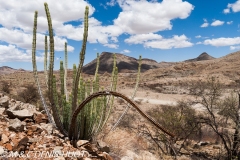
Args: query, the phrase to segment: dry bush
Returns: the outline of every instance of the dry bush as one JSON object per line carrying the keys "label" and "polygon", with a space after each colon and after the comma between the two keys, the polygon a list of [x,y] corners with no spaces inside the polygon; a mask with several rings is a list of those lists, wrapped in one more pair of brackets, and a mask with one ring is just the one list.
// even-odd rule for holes
{"label": "dry bush", "polygon": [[156,120],[165,128],[169,131],[176,135],[177,137],[186,139],[187,138],[195,137],[199,132],[200,126],[196,118],[196,113],[194,109],[192,109],[189,103],[180,100],[176,106],[167,105],[163,105],[160,110],[156,108],[149,111],[149,115]]}
{"label": "dry bush", "polygon": [[240,147],[239,138],[240,140],[239,128],[240,110],[239,106],[240,96],[239,92],[237,97],[236,93],[232,93],[228,96],[223,98],[223,86],[218,79],[214,77],[209,77],[206,82],[200,82],[202,81],[197,82],[193,85],[194,87],[194,94],[196,97],[195,103],[201,104],[205,109],[203,114],[199,115],[199,121],[206,125],[213,130],[217,136],[218,134],[219,142],[223,145],[226,154],[223,156],[227,159],[234,159],[240,156],[239,147]]}
{"label": "dry bush", "polygon": [[28,103],[36,104],[39,99],[39,95],[36,87],[34,86],[36,85],[30,84],[22,86],[25,88],[25,89],[19,92],[18,91],[17,99],[23,102]]}
{"label": "dry bush", "polygon": [[1,90],[4,92],[9,94],[10,92],[10,83],[6,81],[2,81],[1,84]]}

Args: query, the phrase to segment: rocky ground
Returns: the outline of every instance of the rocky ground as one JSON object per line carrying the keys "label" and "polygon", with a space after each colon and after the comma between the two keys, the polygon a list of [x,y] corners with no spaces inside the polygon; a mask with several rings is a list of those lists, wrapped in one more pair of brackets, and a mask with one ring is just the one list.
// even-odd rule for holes
{"label": "rocky ground", "polygon": [[82,160],[99,159],[111,160],[113,159],[108,153],[101,151],[101,148],[97,147],[97,145],[92,144],[88,141],[80,140],[77,143],[79,148],[74,148],[70,143],[67,137],[64,137],[53,125],[49,123],[46,115],[38,111],[35,106],[30,104],[26,104],[22,102],[11,99],[3,94],[0,94],[0,159],[7,160],[11,160],[15,159],[20,160],[24,160],[28,159],[35,160],[40,159],[59,160],[68,159],[66,160],[75,159],[84,159]]}

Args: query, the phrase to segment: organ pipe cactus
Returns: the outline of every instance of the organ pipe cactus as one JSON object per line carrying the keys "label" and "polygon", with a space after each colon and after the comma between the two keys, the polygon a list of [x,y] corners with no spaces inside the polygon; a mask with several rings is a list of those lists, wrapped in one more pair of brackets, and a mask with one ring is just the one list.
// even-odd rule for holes
{"label": "organ pipe cactus", "polygon": [[68,54],[67,49],[67,42],[65,42],[65,65],[64,80],[64,90],[66,97],[66,101],[70,100],[69,99],[67,89],[67,76],[68,62],[68,57],[67,52]]}
{"label": "organ pipe cactus", "polygon": [[[106,123],[110,115],[113,105],[114,97],[120,97],[127,101],[130,105],[134,107],[147,119],[164,132],[172,136],[173,135],[162,128],[155,121],[150,118],[136,106],[136,104],[126,97],[121,94],[116,92],[116,88],[118,75],[118,71],[115,53],[113,56],[113,69],[112,73],[110,91],[100,91],[98,70],[99,66],[99,54],[97,54],[97,64],[93,80],[84,80],[81,74],[84,61],[88,34],[88,7],[85,8],[84,27],[82,46],[79,56],[79,61],[78,68],[74,63],[73,68],[72,92],[68,97],[67,87],[66,82],[67,84],[67,43],[65,43],[65,67],[62,60],[60,63],[60,94],[58,91],[56,81],[56,77],[53,73],[54,63],[54,41],[51,17],[47,3],[44,3],[48,24],[50,46],[48,70],[46,70],[47,66],[47,38],[45,38],[45,46],[44,73],[47,79],[48,97],[54,120],[54,122],[52,121],[50,112],[48,110],[44,99],[41,93],[40,85],[38,79],[36,61],[36,41],[37,19],[37,11],[35,12],[34,19],[33,35],[32,54],[33,71],[36,83],[38,86],[39,93],[50,122],[56,125],[60,132],[69,138],[72,142],[76,142],[77,139],[88,139],[100,132]],[[136,85],[133,96],[135,95],[140,77],[140,60],[139,64],[138,75]],[[46,76],[47,72],[48,76]]]}

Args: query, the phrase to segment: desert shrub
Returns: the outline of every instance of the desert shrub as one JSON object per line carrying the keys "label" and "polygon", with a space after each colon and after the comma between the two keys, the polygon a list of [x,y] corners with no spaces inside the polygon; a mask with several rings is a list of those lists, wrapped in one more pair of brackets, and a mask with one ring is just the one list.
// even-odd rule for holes
{"label": "desert shrub", "polygon": [[164,105],[160,107],[153,109],[149,111],[149,115],[153,118],[157,120],[159,124],[160,124],[169,131],[174,134],[178,137],[182,139],[185,139],[193,137],[200,133],[200,124],[199,124],[197,119],[196,118],[196,113],[194,109],[192,109],[189,103],[180,100],[176,106],[168,105]]}
{"label": "desert shrub", "polygon": [[10,83],[6,81],[2,81],[1,84],[1,90],[4,92],[9,94],[10,92]]}
{"label": "desert shrub", "polygon": [[120,105],[124,104],[124,100],[120,98],[118,98],[117,101]]}
{"label": "desert shrub", "polygon": [[118,126],[118,127],[123,128],[134,128],[134,122],[137,120],[136,115],[135,115],[132,113],[127,113],[120,122]]}
{"label": "desert shrub", "polygon": [[34,86],[36,85],[30,84],[22,86],[26,89],[21,90],[23,91],[18,92],[18,96],[17,94],[18,100],[19,100],[23,102],[28,103],[36,104],[39,98],[39,95],[36,87]]}
{"label": "desert shrub", "polygon": [[216,77],[209,77],[205,83],[200,81],[193,84],[196,88],[193,90],[196,97],[195,102],[200,104],[204,108],[204,112],[198,118],[201,122],[201,123],[206,125],[214,131],[218,135],[219,141],[224,147],[225,151],[223,156],[227,159],[235,159],[240,154],[239,149],[239,119],[240,119],[239,114],[239,105],[240,95],[233,92],[227,96],[223,96],[223,86],[220,82]]}

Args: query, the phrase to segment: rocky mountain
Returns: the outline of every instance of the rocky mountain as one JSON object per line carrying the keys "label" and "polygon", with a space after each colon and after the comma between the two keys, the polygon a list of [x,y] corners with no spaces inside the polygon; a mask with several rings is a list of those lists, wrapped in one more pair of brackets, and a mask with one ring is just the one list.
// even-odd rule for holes
{"label": "rocky mountain", "polygon": [[197,57],[197,58],[187,60],[184,62],[193,62],[200,61],[209,60],[216,59],[208,54],[209,53],[204,52]]}
{"label": "rocky mountain", "polygon": [[[120,73],[127,72],[136,72],[138,69],[138,59],[121,54],[117,53],[116,56],[118,70]],[[110,73],[112,72],[113,62],[113,53],[107,52],[102,52],[100,55],[99,73],[101,74],[106,72]],[[145,58],[143,58],[142,61],[141,71],[144,72],[150,69],[157,68],[159,67],[159,63],[154,60]],[[94,60],[87,64],[83,67],[83,72],[87,74],[94,74],[95,72],[96,64],[97,60],[95,58]]]}
{"label": "rocky mountain", "polygon": [[15,69],[7,66],[4,66],[0,67],[0,75],[3,74],[10,74],[16,72],[25,72],[25,70],[20,68],[21,69]]}

